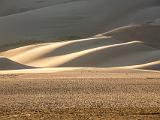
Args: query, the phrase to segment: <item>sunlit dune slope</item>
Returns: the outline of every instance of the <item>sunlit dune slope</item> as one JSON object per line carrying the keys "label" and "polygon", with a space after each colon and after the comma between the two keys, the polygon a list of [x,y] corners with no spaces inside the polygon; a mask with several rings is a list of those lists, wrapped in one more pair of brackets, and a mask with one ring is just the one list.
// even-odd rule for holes
{"label": "sunlit dune slope", "polygon": [[0,70],[12,70],[25,69],[29,69],[34,67],[32,67],[26,66],[15,62],[4,57],[0,57]]}
{"label": "sunlit dune slope", "polygon": [[103,35],[108,36],[112,36],[112,38],[118,39],[124,41],[131,41],[136,40],[141,41],[150,46],[156,48],[160,48],[160,22],[159,25],[155,24],[151,22],[152,23],[146,23],[139,25],[133,25],[117,28],[113,30],[103,34]]}
{"label": "sunlit dune slope", "polygon": [[0,5],[0,56],[2,56],[0,63],[0,69],[11,69],[28,68],[27,66],[42,68],[65,67],[105,67],[135,68],[153,70],[160,70],[159,66],[160,54],[160,33],[159,35],[160,27],[160,0],[136,0],[132,1],[126,0],[74,0],[60,0],[62,1],[54,0],[17,0],[13,1],[5,0],[1,0]]}
{"label": "sunlit dune slope", "polygon": [[52,43],[46,43],[28,46],[18,48],[14,49],[1,53],[1,55],[6,57],[12,60],[22,64],[31,66],[36,67],[120,67],[131,66],[131,68],[139,68],[141,64],[146,64],[151,62],[158,61],[160,58],[160,50],[158,49],[153,48],[140,41],[137,41],[125,42],[111,38],[107,37],[94,37],[96,38],[81,39],[81,40]]}
{"label": "sunlit dune slope", "polygon": [[156,61],[144,64],[131,66],[127,67],[124,68],[135,68],[149,70],[158,70],[159,72],[160,68],[160,60],[159,60],[157,61]]}

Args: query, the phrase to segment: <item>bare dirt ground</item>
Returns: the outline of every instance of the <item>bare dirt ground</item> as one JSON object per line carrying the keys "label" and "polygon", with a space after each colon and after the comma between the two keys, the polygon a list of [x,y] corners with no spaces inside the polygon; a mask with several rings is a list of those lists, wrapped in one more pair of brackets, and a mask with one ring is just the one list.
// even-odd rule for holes
{"label": "bare dirt ground", "polygon": [[118,120],[160,120],[160,73],[158,72],[145,71],[133,70],[113,70],[115,71],[104,69],[83,69],[81,70],[74,70],[62,72],[52,73],[37,73],[31,74],[27,73],[11,74],[0,74],[0,120]]}

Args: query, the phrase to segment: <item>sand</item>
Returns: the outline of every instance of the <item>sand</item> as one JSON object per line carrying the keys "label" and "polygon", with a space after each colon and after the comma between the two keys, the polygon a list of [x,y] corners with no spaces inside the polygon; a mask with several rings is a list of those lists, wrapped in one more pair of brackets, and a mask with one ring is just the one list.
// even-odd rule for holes
{"label": "sand", "polygon": [[[156,62],[158,66],[159,63],[160,55],[160,50],[157,48],[152,48],[152,45],[150,46],[141,41],[121,41],[113,38],[107,37],[98,37],[96,38],[92,38],[77,40],[63,42],[49,43],[45,43],[34,45],[26,46],[14,49],[9,50],[1,53],[1,56],[16,62],[27,66],[47,68],[58,67],[120,67],[141,68],[143,69],[142,65],[146,65],[144,66],[147,70],[148,69],[147,65],[151,65],[148,63],[152,63]],[[156,68],[155,70],[160,70]],[[154,67],[151,69],[154,70]]]}
{"label": "sand", "polygon": [[28,119],[35,120],[53,120],[51,119],[60,120],[86,120],[90,119],[97,120],[108,120],[112,119],[125,120],[139,119],[150,120],[160,120],[160,85],[159,81],[160,77],[160,15],[160,4],[159,0],[136,0],[132,1],[126,0],[39,0],[1,0],[0,3],[0,120],[6,120],[10,119],[17,120],[24,120]]}
{"label": "sand", "polygon": [[7,119],[41,119],[45,120],[46,119],[50,120],[54,119],[58,120],[63,119],[67,120],[78,119],[91,119],[95,120],[100,119],[108,120],[112,119],[125,120],[129,119],[132,120],[138,119],[157,120],[160,118],[160,112],[159,108],[160,104],[160,91],[159,82],[160,76],[159,72],[146,71],[126,69],[85,68],[78,69],[63,71],[57,71],[50,73],[17,73],[15,74],[12,70],[12,74],[0,74],[0,101],[4,101],[0,103],[0,119],[4,120]]}
{"label": "sand", "polygon": [[[7,0],[1,1],[0,24],[0,56],[6,59],[5,65],[0,65],[0,69],[8,69],[14,69],[20,65],[25,66],[29,66],[35,68],[71,67],[124,67],[136,69],[138,68],[142,69],[159,70],[159,66],[160,52],[160,46],[159,41],[160,37],[159,33],[160,29],[159,19],[160,15],[158,11],[160,3],[158,0],[137,0],[133,1],[123,0],[117,2],[116,0],[92,0],[83,1],[79,0],[73,1],[68,0],[58,1],[57,0],[51,1],[49,0],[45,1],[29,0],[27,1],[17,0],[13,2],[9,2]],[[116,12],[113,8],[117,8]],[[126,4],[120,4],[124,2]]]}
{"label": "sand", "polygon": [[[37,0],[28,0],[26,1],[22,0],[18,0],[11,2],[7,0],[3,0],[0,8],[5,10],[2,13],[6,12],[5,15],[0,17],[0,38],[1,46],[11,46],[19,44],[26,44],[35,42],[48,41],[57,41],[69,39],[76,39],[90,37],[94,35],[102,33],[117,27],[135,23],[135,24],[142,23],[149,20],[154,20],[160,17],[159,13],[159,9],[153,10],[149,10],[149,13],[147,10],[151,8],[158,8],[160,4],[158,0],[133,0],[135,1],[122,0],[117,2],[117,0],[98,0],[100,1],[94,0],[65,0],[58,2],[58,0],[50,0],[38,2]],[[142,11],[147,11],[146,13],[138,14]],[[23,10],[24,4],[25,6],[25,10]],[[132,21],[131,17],[135,18]],[[126,4],[120,4],[124,2]]]}

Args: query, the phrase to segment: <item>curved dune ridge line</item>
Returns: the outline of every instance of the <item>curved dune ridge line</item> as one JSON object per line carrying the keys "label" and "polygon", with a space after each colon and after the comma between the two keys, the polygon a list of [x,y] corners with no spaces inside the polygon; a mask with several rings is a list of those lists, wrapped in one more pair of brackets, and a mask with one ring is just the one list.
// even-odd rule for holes
{"label": "curved dune ridge line", "polygon": [[144,64],[131,66],[125,67],[126,68],[137,68],[141,69],[142,67],[142,69],[155,70],[160,70],[160,60],[158,61],[156,61]]}
{"label": "curved dune ridge line", "polygon": [[136,68],[152,70],[159,70],[159,68],[160,50],[158,49],[153,48],[149,46],[145,45],[145,43],[138,41],[124,42],[116,40],[112,38],[108,38],[102,37],[104,38],[96,38],[84,39],[76,41],[61,42],[53,43],[46,43],[34,45],[26,46],[14,49],[4,52],[0,54],[3,58],[0,62],[0,68],[1,70],[10,69],[22,69],[30,68],[25,66],[40,67],[46,68],[53,67],[117,67]]}
{"label": "curved dune ridge line", "polygon": [[33,68],[28,66],[24,65],[23,65],[19,63],[17,63],[9,59],[4,57],[0,57],[0,70],[12,70],[16,69],[14,70],[21,69],[28,69]]}
{"label": "curved dune ridge line", "polygon": [[[130,68],[145,68],[149,69],[149,68],[153,69],[156,67],[148,67],[146,66],[151,66],[151,64],[147,64],[160,60],[160,50],[158,49],[153,48],[140,41],[137,41],[125,42],[108,37],[94,37],[96,38],[91,38],[85,39],[62,42],[50,43],[45,43],[34,45],[26,46],[6,51],[7,52],[2,52],[1,55],[10,59],[16,62],[26,65],[34,67],[40,67],[44,68],[53,67],[125,67],[130,66]],[[156,65],[160,64],[156,62]],[[157,67],[156,70],[158,70]]]}
{"label": "curved dune ridge line", "polygon": [[[12,46],[23,43],[26,44],[38,41],[61,41],[61,39],[71,39],[76,38],[76,39],[89,37],[93,35],[101,33],[117,27],[118,26],[122,26],[127,25],[133,23],[139,23],[143,22],[147,20],[152,20],[156,19],[160,17],[158,8],[160,4],[159,0],[133,0],[135,1],[122,0],[116,1],[118,0],[64,0],[60,1],[56,0],[40,0],[42,1],[36,0],[18,0],[12,1],[6,0],[2,0],[0,9],[3,9],[2,13],[6,13],[6,15],[8,10],[8,16],[0,16],[0,46],[2,50],[2,46],[5,47],[4,45],[8,46]],[[139,15],[140,11],[144,11],[148,10],[149,9],[148,13]],[[158,9],[151,10],[150,8],[156,8]],[[133,20],[130,19],[134,16],[135,19]],[[124,2],[126,4],[120,4]],[[13,13],[12,11],[17,11]],[[112,8],[116,8],[116,10]]]}
{"label": "curved dune ridge line", "polygon": [[124,68],[135,68],[150,70],[160,70],[159,66],[160,54],[160,37],[159,33],[160,29],[160,0],[136,0],[132,1],[126,0],[63,0],[16,0],[12,1],[6,0],[0,0],[0,54],[1,58],[0,65],[0,69],[27,69],[33,67],[37,67],[38,69],[60,67],[73,67],[77,68],[82,67],[91,67]]}
{"label": "curved dune ridge line", "polygon": [[[24,12],[33,10],[42,8],[55,5],[59,4],[63,4],[67,2],[71,2],[72,0],[60,0],[62,1],[56,0],[16,0],[12,1],[8,0],[1,0],[0,3],[0,16],[6,16],[10,15]],[[75,1],[77,0],[74,0]]]}
{"label": "curved dune ridge line", "polygon": [[152,47],[156,48],[160,48],[160,34],[159,36],[160,28],[160,24],[158,25],[159,22],[157,20],[154,24],[154,22],[141,24],[139,25],[131,25],[118,28],[117,28],[113,30],[103,34],[105,36],[112,36],[112,38],[113,38],[125,41],[129,41],[138,40],[144,42],[146,44],[147,44]]}

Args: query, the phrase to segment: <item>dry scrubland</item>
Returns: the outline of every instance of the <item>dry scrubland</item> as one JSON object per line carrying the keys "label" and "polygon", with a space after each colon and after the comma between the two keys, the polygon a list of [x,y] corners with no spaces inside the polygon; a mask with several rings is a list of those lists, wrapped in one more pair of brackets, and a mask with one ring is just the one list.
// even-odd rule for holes
{"label": "dry scrubland", "polygon": [[63,120],[108,120],[112,119],[125,120],[160,120],[160,71],[160,36],[160,0],[67,0],[0,0],[0,120]]}
{"label": "dry scrubland", "polygon": [[3,74],[0,75],[0,101],[4,101],[0,103],[0,120],[6,120],[10,119],[14,120],[21,119],[23,120],[28,119],[42,119],[44,120],[49,119],[53,120],[54,119],[58,120],[62,119],[71,120],[79,119],[88,120],[88,119],[95,120],[99,119],[100,120],[114,119],[123,120],[127,119],[132,120],[139,119],[152,120],[156,120],[160,119],[160,80],[160,76],[159,72],[122,69],[111,70],[106,69],[90,68],[86,69],[83,68],[75,70],[70,70],[52,73],[36,73]]}

